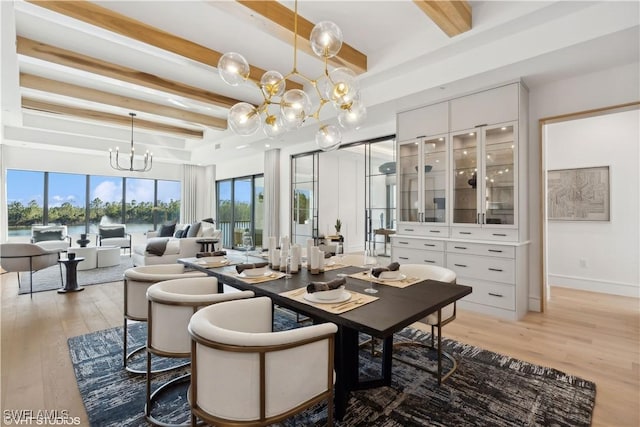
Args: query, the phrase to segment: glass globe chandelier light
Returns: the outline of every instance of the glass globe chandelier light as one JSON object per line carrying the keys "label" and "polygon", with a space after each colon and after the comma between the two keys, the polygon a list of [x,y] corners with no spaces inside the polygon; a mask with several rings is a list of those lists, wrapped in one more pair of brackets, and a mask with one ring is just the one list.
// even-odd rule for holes
{"label": "glass globe chandelier light", "polygon": [[121,171],[140,172],[146,172],[151,171],[153,154],[147,150],[144,155],[143,159],[143,163],[141,167],[137,168],[134,167],[134,159],[135,153],[133,137],[133,121],[136,114],[132,112],[128,114],[131,116],[131,143],[130,152],[128,156],[129,161],[127,165],[121,166],[119,159],[119,147],[116,147],[115,154],[111,148],[109,148],[109,155],[110,165],[113,169]]}
{"label": "glass globe chandelier light", "polygon": [[[266,71],[258,83],[263,99],[258,107],[245,102],[236,103],[228,112],[228,125],[237,135],[252,135],[261,128],[267,137],[274,138],[286,132],[301,127],[309,117],[320,121],[320,112],[325,104],[331,104],[336,109],[339,126],[321,123],[315,137],[317,145],[324,151],[330,151],[339,147],[342,139],[340,127],[346,130],[357,130],[366,120],[366,109],[360,98],[360,92],[356,74],[344,66],[328,71],[328,60],[338,54],[344,41],[340,28],[334,22],[322,21],[315,25],[310,35],[310,42],[313,52],[324,60],[324,73],[319,77],[314,79],[306,76],[297,70],[298,9],[296,0],[294,15],[294,39],[293,68],[286,76],[275,70]],[[223,81],[232,86],[237,86],[249,79],[250,69],[247,60],[237,52],[224,53],[218,63],[218,72]],[[294,76],[304,79],[313,89],[311,96],[301,89],[286,89],[286,80]]]}

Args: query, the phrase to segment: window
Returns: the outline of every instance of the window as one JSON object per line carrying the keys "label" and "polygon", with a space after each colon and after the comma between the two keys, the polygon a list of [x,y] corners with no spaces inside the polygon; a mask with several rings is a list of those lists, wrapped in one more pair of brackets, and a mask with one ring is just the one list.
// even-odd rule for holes
{"label": "window", "polygon": [[257,249],[262,247],[262,233],[264,221],[264,175],[254,175],[254,176],[234,178],[226,180],[217,181],[216,185],[217,191],[217,226],[222,231],[223,247],[236,248],[242,243],[242,234],[247,230],[253,237],[254,245]]}
{"label": "window", "polygon": [[89,224],[89,230],[94,233],[97,233],[99,224],[104,223],[123,223],[122,206],[123,189],[122,184],[123,178],[118,177],[100,176],[90,176],[89,205],[89,213],[90,217]]}
{"label": "window", "polygon": [[47,217],[47,224],[60,224],[67,225],[68,233],[75,235],[85,232],[86,226],[86,184],[87,180],[85,175],[58,173],[48,172]]}
{"label": "window", "polygon": [[155,210],[156,214],[155,219],[155,225],[158,226],[168,222],[178,222],[180,214],[181,190],[180,182],[176,181],[171,181],[157,180],[157,186],[156,205]]}
{"label": "window", "polygon": [[16,170],[7,170],[7,179],[8,225],[8,236],[18,238],[22,241],[28,241],[31,234],[31,225],[36,224],[42,224],[44,220],[44,172],[39,172]]}
{"label": "window", "polygon": [[155,189],[155,180],[132,178],[125,178],[126,186],[125,221],[128,233],[145,233],[146,231],[154,229],[154,211]]}

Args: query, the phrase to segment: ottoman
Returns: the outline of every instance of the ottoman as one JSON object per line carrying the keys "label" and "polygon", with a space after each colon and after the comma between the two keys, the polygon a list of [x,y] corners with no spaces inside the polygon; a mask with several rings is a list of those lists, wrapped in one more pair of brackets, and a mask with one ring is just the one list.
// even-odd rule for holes
{"label": "ottoman", "polygon": [[90,247],[77,247],[68,248],[67,253],[75,253],[77,257],[82,257],[86,259],[77,264],[77,271],[84,270],[95,269],[97,264],[97,248],[94,246]]}
{"label": "ottoman", "polygon": [[120,265],[120,247],[114,246],[102,246],[97,248],[97,268],[105,267]]}

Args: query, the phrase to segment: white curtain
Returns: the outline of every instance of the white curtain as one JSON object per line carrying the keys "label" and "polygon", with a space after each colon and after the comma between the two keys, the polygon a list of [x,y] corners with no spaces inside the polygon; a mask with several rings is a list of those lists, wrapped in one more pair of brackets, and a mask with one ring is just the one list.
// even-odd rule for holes
{"label": "white curtain", "polygon": [[213,217],[215,194],[214,190],[215,184],[215,166],[210,166],[204,167],[193,165],[183,165],[183,171],[181,201],[181,208],[180,223],[191,223],[206,218]]}
{"label": "white curtain", "polygon": [[269,236],[280,236],[280,232],[279,228],[280,222],[280,149],[273,149],[265,152],[264,159],[264,204],[265,212],[264,219],[263,242],[267,242]]}

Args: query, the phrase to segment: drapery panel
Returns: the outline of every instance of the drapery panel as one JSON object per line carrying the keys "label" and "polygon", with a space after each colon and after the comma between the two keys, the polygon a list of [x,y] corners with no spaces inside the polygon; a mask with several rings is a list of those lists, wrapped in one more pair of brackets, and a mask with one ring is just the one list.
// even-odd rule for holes
{"label": "drapery panel", "polygon": [[205,218],[214,217],[213,199],[215,201],[215,166],[209,166],[205,167],[193,165],[183,165],[182,192],[180,223],[191,223]]}
{"label": "drapery panel", "polygon": [[280,236],[280,229],[279,231],[280,220],[280,149],[265,150],[264,161],[264,187],[265,195],[264,199],[265,217],[263,235],[263,242],[268,241],[268,236]]}

